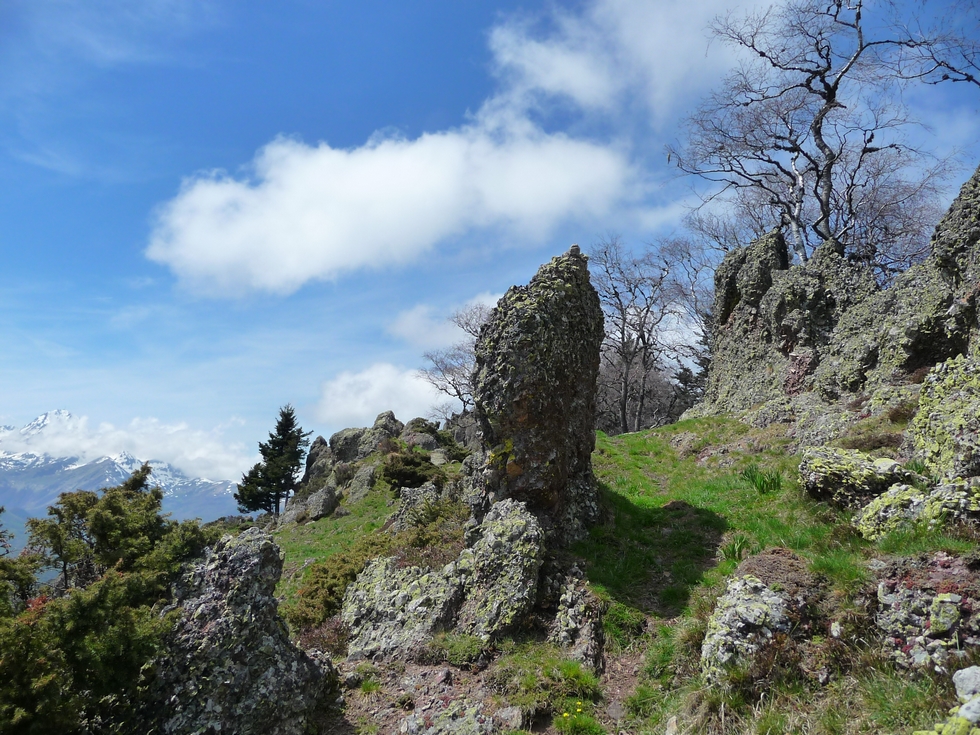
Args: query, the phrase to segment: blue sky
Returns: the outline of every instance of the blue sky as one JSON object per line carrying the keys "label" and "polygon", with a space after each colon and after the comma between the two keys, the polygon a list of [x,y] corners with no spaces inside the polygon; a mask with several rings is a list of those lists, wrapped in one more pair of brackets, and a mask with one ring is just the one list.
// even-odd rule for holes
{"label": "blue sky", "polygon": [[[0,423],[20,425],[56,407],[86,418],[79,453],[119,452],[168,460],[194,474],[235,479],[247,466],[283,404],[294,403],[303,426],[326,435],[391,408],[405,421],[436,400],[413,375],[424,351],[455,339],[443,320],[452,309],[475,300],[491,300],[556,253],[614,232],[637,244],[677,229],[692,190],[667,167],[663,146],[678,136],[678,123],[734,62],[727,48],[708,43],[705,27],[728,3],[607,0],[567,3],[453,1],[328,3],[209,0],[8,0],[0,5],[0,255]],[[966,165],[957,182],[980,160],[980,93],[939,88],[916,90],[909,100],[934,127],[922,139],[940,153],[959,147]]]}

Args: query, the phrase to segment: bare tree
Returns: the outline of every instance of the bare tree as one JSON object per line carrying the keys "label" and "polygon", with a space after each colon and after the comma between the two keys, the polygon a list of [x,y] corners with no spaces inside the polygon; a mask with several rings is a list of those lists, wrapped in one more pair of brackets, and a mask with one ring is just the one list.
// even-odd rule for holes
{"label": "bare tree", "polygon": [[663,338],[663,330],[676,312],[672,303],[666,263],[660,261],[656,252],[649,248],[639,256],[630,254],[618,237],[610,237],[596,243],[590,256],[592,280],[605,312],[606,334],[603,346],[603,365],[600,390],[613,394],[619,432],[635,431],[645,427],[645,419],[650,407],[650,385],[665,369],[666,343]]}
{"label": "bare tree", "polygon": [[747,57],[689,119],[686,145],[667,149],[681,170],[722,185],[705,199],[727,203],[738,224],[723,226],[710,218],[691,220],[707,234],[713,228],[722,235],[722,248],[747,243],[738,240],[766,231],[777,223],[786,228],[798,259],[806,262],[816,245],[829,241],[839,251],[873,264],[883,277],[922,256],[916,245],[927,239],[927,224],[937,210],[946,164],[941,162],[928,166],[923,154],[903,141],[902,129],[912,123],[897,93],[900,80],[890,65],[899,53],[926,42],[889,27],[895,34],[869,30],[862,0],[794,0],[764,11],[730,15],[716,20],[711,30],[716,37],[747,52]]}
{"label": "bare tree", "polygon": [[[943,12],[935,13],[925,21],[921,16],[899,27],[898,32],[915,41],[904,46],[892,61],[894,70],[902,79],[915,79],[930,84],[965,82],[980,87],[980,9],[973,0],[956,0],[946,5]],[[930,9],[929,4],[922,0],[922,11]]]}
{"label": "bare tree", "polygon": [[[460,402],[464,412],[473,407],[473,390],[472,377],[475,360],[475,345],[481,328],[489,319],[492,308],[483,304],[477,303],[460,308],[451,314],[448,320],[463,331],[466,336],[464,340],[444,349],[425,352],[422,357],[428,362],[427,366],[419,370],[419,375],[445,395]],[[451,406],[437,406],[437,411],[443,413],[452,413]]]}

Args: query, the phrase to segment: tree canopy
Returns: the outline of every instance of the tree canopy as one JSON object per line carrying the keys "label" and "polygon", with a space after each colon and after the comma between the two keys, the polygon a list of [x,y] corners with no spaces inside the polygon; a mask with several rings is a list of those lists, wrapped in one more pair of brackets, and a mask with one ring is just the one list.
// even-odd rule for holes
{"label": "tree canopy", "polygon": [[262,460],[254,465],[243,477],[234,496],[242,512],[262,511],[278,516],[287,499],[296,491],[298,475],[305,457],[311,432],[304,432],[298,424],[294,408],[288,404],[281,408],[275,429],[270,433],[268,441],[259,443],[259,450]]}

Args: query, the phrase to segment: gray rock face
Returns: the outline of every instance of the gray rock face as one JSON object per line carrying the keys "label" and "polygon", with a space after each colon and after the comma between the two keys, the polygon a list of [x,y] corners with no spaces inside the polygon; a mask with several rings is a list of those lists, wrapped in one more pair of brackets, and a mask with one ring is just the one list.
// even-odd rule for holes
{"label": "gray rock face", "polygon": [[329,444],[336,462],[346,462],[350,463],[362,460],[377,450],[380,443],[385,439],[397,437],[405,426],[397,420],[392,411],[386,411],[378,415],[372,427],[368,428],[352,428],[344,429],[331,436]]}
{"label": "gray rock face", "polygon": [[908,427],[908,441],[917,457],[926,463],[931,471],[946,478],[964,478],[980,476],[980,358],[959,356],[934,367],[926,377],[920,395],[919,410]]}
{"label": "gray rock face", "polygon": [[303,495],[309,495],[323,487],[333,470],[335,458],[329,444],[322,436],[318,436],[311,445],[307,456],[305,472],[300,484]]}
{"label": "gray rock face", "polygon": [[364,499],[372,488],[376,478],[377,470],[377,466],[373,464],[362,464],[355,472],[346,491],[346,495],[349,503],[357,503]]}
{"label": "gray rock face", "polygon": [[450,631],[473,634],[488,640],[508,631],[533,605],[537,583],[537,574],[543,559],[543,533],[536,519],[522,503],[506,500],[496,505],[488,514],[480,528],[480,536],[473,548],[464,549],[457,560],[438,570],[427,571],[417,567],[398,568],[394,558],[379,559],[370,563],[347,590],[342,607],[342,619],[352,632],[348,649],[350,658],[383,657],[412,658],[435,633]]}
{"label": "gray rock face", "polygon": [[483,514],[497,499],[512,498],[525,503],[559,542],[580,537],[597,516],[597,486],[590,461],[595,442],[595,407],[600,345],[603,337],[603,318],[597,293],[590,283],[586,257],[569,253],[542,266],[527,287],[512,287],[499,302],[477,340],[474,379],[475,412],[488,452],[473,479],[484,499]]}
{"label": "gray rock face", "polygon": [[787,613],[785,600],[756,577],[748,574],[729,580],[725,593],[719,600],[709,621],[701,653],[701,668],[707,680],[715,684],[723,683],[732,667],[748,665],[753,657],[774,639],[777,633],[787,634],[792,625]]}
{"label": "gray rock face", "polygon": [[715,273],[716,298],[714,308],[717,321],[713,333],[714,354],[701,412],[745,410],[756,404],[797,394],[811,387],[813,373],[841,317],[849,307],[877,289],[870,275],[847,261],[827,245],[819,247],[806,265],[789,268],[785,241],[777,230],[744,249],[730,252]]}
{"label": "gray rock face", "polygon": [[446,421],[445,429],[450,432],[457,444],[471,451],[479,451],[482,446],[482,438],[478,421],[473,413],[465,411],[463,413],[457,414]]}
{"label": "gray rock face", "polygon": [[371,561],[344,594],[341,618],[352,633],[347,652],[350,659],[397,656],[409,657],[423,646],[435,633],[451,630],[465,591],[468,571],[453,563],[441,570],[427,572],[417,567],[398,568],[393,557]]}
{"label": "gray rock face", "polygon": [[285,625],[278,614],[274,590],[282,569],[282,555],[270,536],[253,527],[237,537],[225,536],[207,555],[203,562],[191,566],[176,586],[180,619],[166,642],[166,651],[155,664],[155,676],[151,689],[157,703],[153,709],[161,733],[220,732],[289,735],[305,733],[324,695],[336,685],[336,674],[325,657],[317,663],[290,643]]}
{"label": "gray rock face", "polygon": [[957,693],[957,697],[961,703],[966,703],[975,697],[980,696],[980,666],[973,666],[960,670],[954,673],[952,679]]}
{"label": "gray rock face", "polygon": [[966,184],[932,236],[930,258],[899,276],[889,288],[881,290],[866,270],[847,261],[826,244],[818,248],[808,263],[786,268],[785,245],[778,233],[767,235],[745,249],[729,253],[717,271],[713,360],[704,399],[692,413],[698,415],[744,410],[813,390],[826,402],[862,391],[875,395],[906,379],[915,371],[977,348],[979,333],[977,299],[980,264],[980,168]]}

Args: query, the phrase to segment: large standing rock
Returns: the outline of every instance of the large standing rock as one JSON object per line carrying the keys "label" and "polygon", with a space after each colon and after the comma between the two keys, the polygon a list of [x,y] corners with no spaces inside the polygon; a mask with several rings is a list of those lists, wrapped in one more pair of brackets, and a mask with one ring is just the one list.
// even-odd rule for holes
{"label": "large standing rock", "polygon": [[576,248],[542,266],[527,287],[513,287],[503,296],[477,340],[474,379],[475,412],[488,450],[484,464],[476,468],[476,482],[485,507],[476,509],[482,514],[496,501],[507,497],[522,501],[560,541],[580,536],[597,515],[597,486],[590,461],[595,442],[595,407],[600,345],[603,337],[603,317],[597,293],[590,283],[586,258]]}
{"label": "large standing rock", "polygon": [[178,622],[166,641],[165,653],[155,662],[155,676],[151,684],[151,716],[162,733],[232,732],[243,734],[299,735],[306,733],[325,693],[336,684],[336,674],[324,658],[319,664],[290,643],[287,630],[278,613],[274,590],[282,569],[282,555],[270,536],[254,527],[236,537],[226,536],[197,564],[193,565],[176,585]]}
{"label": "large standing rock", "polygon": [[920,394],[919,409],[908,429],[909,441],[917,457],[923,461],[932,472],[947,478],[963,478],[980,476],[980,359],[961,356],[938,365],[927,375]]}
{"label": "large standing rock", "polygon": [[390,410],[378,415],[372,427],[368,428],[348,428],[337,432],[331,436],[329,445],[336,461],[349,463],[362,460],[377,450],[380,443],[385,439],[397,437],[405,427]]}

